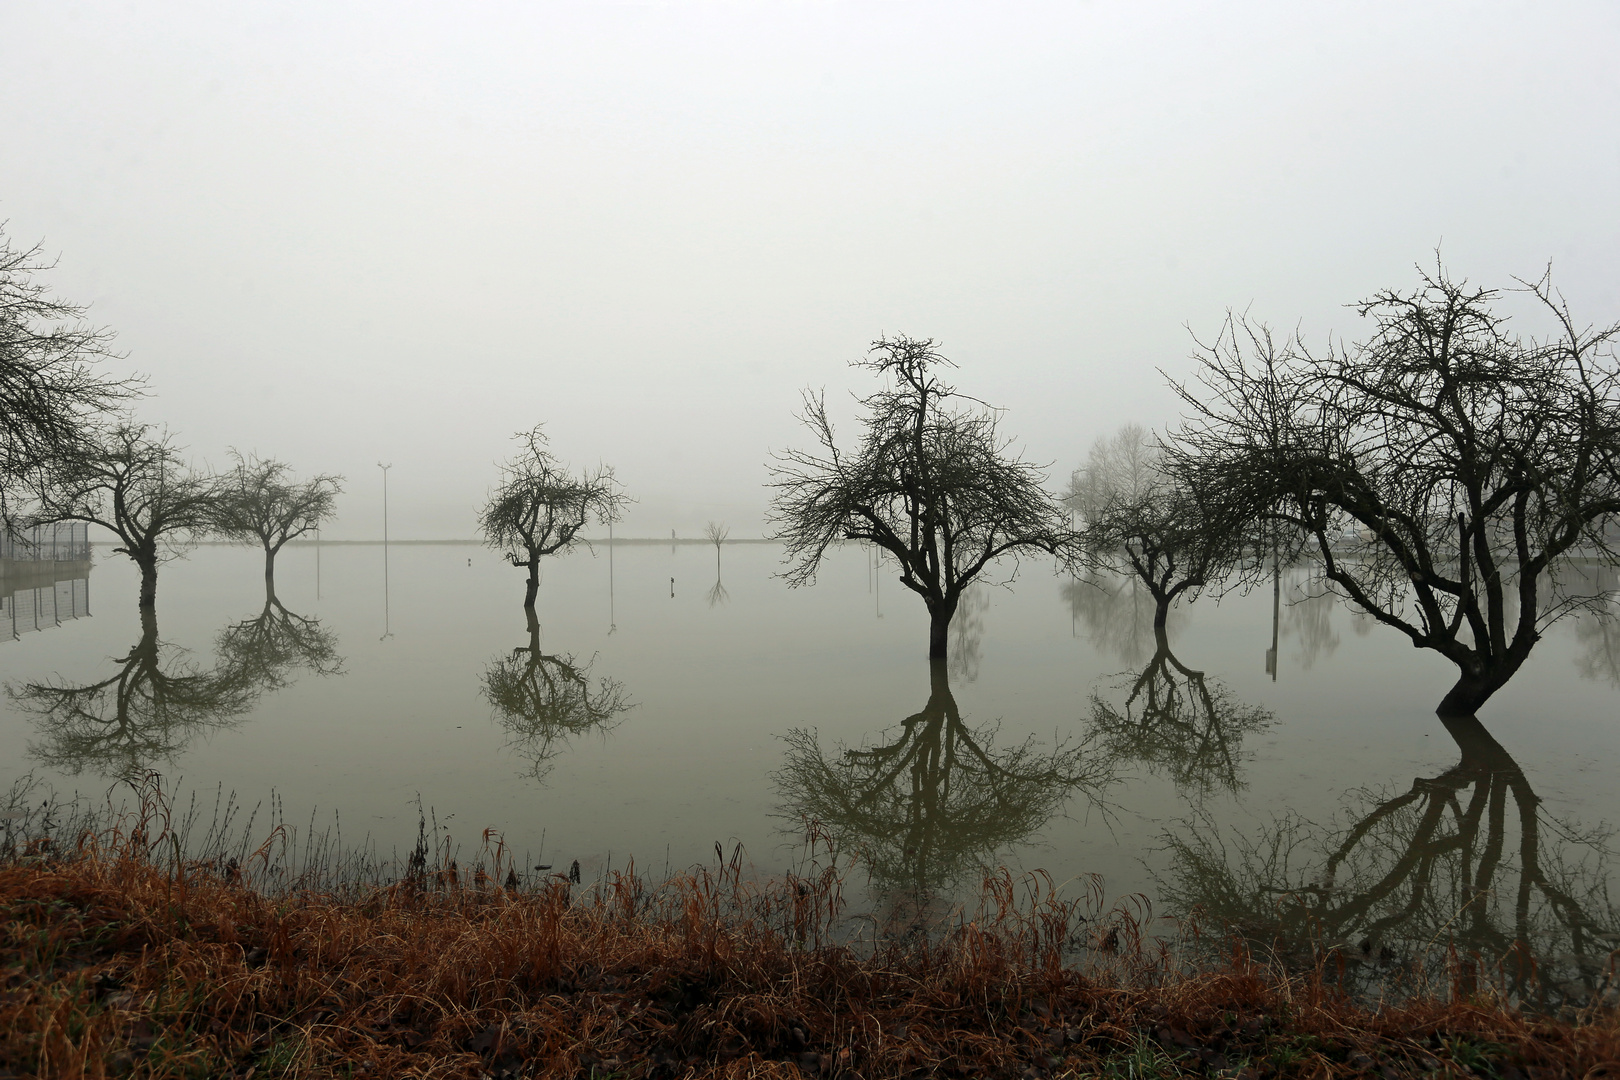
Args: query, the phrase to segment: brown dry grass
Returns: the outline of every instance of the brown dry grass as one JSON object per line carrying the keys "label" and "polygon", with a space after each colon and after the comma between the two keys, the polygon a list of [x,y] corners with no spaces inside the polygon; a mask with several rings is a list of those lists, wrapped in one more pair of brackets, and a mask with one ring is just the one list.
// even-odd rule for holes
{"label": "brown dry grass", "polygon": [[[1559,1021],[1522,1015],[1491,1000],[1415,1001],[1370,1011],[1344,1001],[1320,978],[1283,976],[1238,954],[1224,970],[1175,975],[1163,955],[1132,939],[1129,919],[1080,921],[1081,908],[1034,880],[992,879],[977,917],[932,940],[881,941],[861,950],[831,938],[840,903],[837,872],[752,884],[732,865],[677,876],[656,889],[629,870],[585,890],[557,876],[522,886],[497,842],[473,871],[417,863],[403,881],[365,890],[266,893],[239,866],[156,858],[142,829],[87,837],[67,858],[42,848],[0,865],[0,1077],[509,1077],[1292,1076],[1620,1077],[1620,1019],[1609,1009]],[[1101,948],[1121,941],[1110,964],[1079,971],[1072,964],[1077,937]]]}

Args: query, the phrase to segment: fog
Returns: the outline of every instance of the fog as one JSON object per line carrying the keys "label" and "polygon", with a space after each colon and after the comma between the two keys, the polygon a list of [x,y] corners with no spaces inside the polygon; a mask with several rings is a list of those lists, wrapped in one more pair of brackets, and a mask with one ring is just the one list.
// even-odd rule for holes
{"label": "fog", "polygon": [[935,337],[961,366],[958,386],[1007,410],[1005,425],[1060,483],[1095,438],[1128,419],[1161,426],[1178,414],[1163,377],[1188,373],[1189,332],[1212,333],[1231,306],[1318,339],[1359,330],[1346,304],[1382,286],[1408,286],[1438,247],[1455,275],[1501,286],[1548,263],[1579,317],[1605,323],[1620,317],[1620,151],[1617,8],[1602,3],[1341,5],[820,3],[130,5],[12,2],[0,10],[6,129],[0,148],[0,216],[15,244],[41,241],[60,261],[49,283],[118,333],[119,367],[149,376],[139,416],[170,425],[198,462],[221,465],[230,446],[349,477],[331,539],[381,535],[381,462],[389,463],[390,533],[396,538],[465,537],[514,431],[545,422],[557,454],[580,465],[610,462],[633,498],[622,535],[695,535],[707,518],[727,519],[738,537],[762,531],[768,453],[805,440],[792,418],[802,386],[865,391],[869,378],[844,366],[884,332]]}

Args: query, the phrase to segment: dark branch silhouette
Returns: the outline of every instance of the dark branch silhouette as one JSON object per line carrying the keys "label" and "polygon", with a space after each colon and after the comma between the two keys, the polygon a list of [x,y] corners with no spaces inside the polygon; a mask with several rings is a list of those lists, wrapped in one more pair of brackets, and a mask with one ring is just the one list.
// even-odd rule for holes
{"label": "dark branch silhouette", "polygon": [[1612,349],[1620,324],[1593,331],[1579,326],[1546,277],[1525,286],[1557,324],[1557,335],[1543,342],[1513,336],[1492,306],[1499,293],[1452,281],[1440,267],[1409,294],[1388,289],[1357,305],[1375,329],[1367,341],[1311,352],[1297,336],[1280,343],[1263,327],[1232,317],[1214,343],[1201,347],[1200,385],[1177,387],[1194,416],[1178,437],[1175,464],[1228,503],[1223,513],[1276,522],[1307,535],[1332,586],[1376,619],[1456,664],[1459,678],[1438,707],[1441,714],[1470,716],[1520,669],[1549,622],[1588,602],[1586,598],[1541,594],[1543,573],[1579,552],[1614,562],[1606,523],[1620,511],[1620,372]]}
{"label": "dark branch silhouette", "polygon": [[936,369],[952,366],[931,340],[900,337],[875,341],[868,360],[853,363],[893,379],[892,386],[862,399],[864,436],[853,455],[839,450],[823,395],[805,393],[803,421],[819,442],[816,451],[784,451],[771,467],[775,537],[786,545],[786,580],[793,586],[812,584],[828,548],[844,540],[867,541],[892,554],[900,566],[902,583],[922,598],[930,615],[929,657],[945,658],[948,648],[948,628],[964,590],[994,559],[1037,550],[1056,554],[1067,541],[1060,511],[1043,487],[1043,471],[1011,453],[1010,442],[998,431],[998,412],[957,392],[938,377]]}
{"label": "dark branch silhouette", "polygon": [[139,392],[139,379],[112,380],[96,369],[100,361],[112,357],[110,331],[89,326],[83,321],[87,308],[55,298],[34,276],[53,268],[39,245],[21,249],[13,247],[0,224],[0,520],[12,524],[13,497],[20,485],[32,490],[38,472],[77,445],[101,417]]}
{"label": "dark branch silhouette", "polygon": [[521,451],[501,468],[501,480],[481,511],[479,523],[487,545],[504,553],[513,566],[528,569],[525,607],[533,607],[538,590],[540,558],[569,549],[584,540],[577,533],[593,518],[604,524],[617,519],[627,499],[619,490],[611,467],[603,465],[575,476],[549,452],[547,439],[540,425],[516,436]]}
{"label": "dark branch silhouette", "polygon": [[273,591],[274,561],[281,548],[289,541],[316,530],[335,514],[336,497],[342,492],[342,477],[321,475],[302,482],[295,479],[286,463],[251,455],[245,458],[233,449],[235,468],[219,476],[214,493],[212,528],[227,538],[256,541],[264,548],[266,585]]}
{"label": "dark branch silhouette", "polygon": [[158,564],[177,554],[185,542],[210,527],[214,506],[212,480],[186,467],[169,433],[128,419],[88,436],[54,459],[40,477],[36,522],[82,521],[109,529],[120,539],[114,551],[128,556],[140,569],[139,607],[155,607]]}
{"label": "dark branch silhouette", "polygon": [[18,708],[34,715],[43,740],[30,746],[30,753],[42,763],[75,775],[87,768],[109,775],[127,776],[141,773],[155,763],[172,759],[199,733],[228,726],[252,706],[260,690],[240,679],[221,678],[216,672],[201,670],[159,639],[155,609],[140,608],[141,637],[128,653],[115,659],[116,669],[112,676],[78,687],[62,681],[7,686],[7,695]]}

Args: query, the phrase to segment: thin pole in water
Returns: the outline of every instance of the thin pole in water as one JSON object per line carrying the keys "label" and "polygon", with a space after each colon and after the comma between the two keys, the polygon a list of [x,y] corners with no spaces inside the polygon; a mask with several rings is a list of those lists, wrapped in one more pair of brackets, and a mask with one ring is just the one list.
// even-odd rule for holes
{"label": "thin pole in water", "polygon": [[387,479],[391,463],[385,464],[379,462],[378,467],[382,470],[383,486],[383,537],[384,559],[385,601],[385,632],[379,640],[384,640],[391,637],[389,591],[389,549]]}

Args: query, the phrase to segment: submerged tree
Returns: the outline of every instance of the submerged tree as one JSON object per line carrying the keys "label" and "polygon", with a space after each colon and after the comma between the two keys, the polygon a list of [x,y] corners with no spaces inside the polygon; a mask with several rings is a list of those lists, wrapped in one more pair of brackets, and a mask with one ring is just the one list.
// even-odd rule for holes
{"label": "submerged tree", "polygon": [[[1475,968],[1500,972],[1515,999],[1554,1006],[1586,1004],[1612,980],[1612,952],[1620,943],[1620,914],[1607,894],[1607,835],[1549,817],[1520,767],[1474,717],[1445,717],[1441,719],[1460,750],[1459,763],[1435,776],[1417,778],[1404,793],[1357,792],[1342,822],[1323,827],[1289,814],[1255,838],[1223,837],[1212,822],[1200,819],[1165,834],[1170,870],[1160,881],[1160,896],[1177,913],[1201,912],[1265,946],[1269,955],[1314,971],[1336,972],[1359,989],[1370,991],[1392,970],[1420,979],[1454,956]],[[1324,951],[1337,962],[1322,964]]]}
{"label": "submerged tree", "polygon": [[776,781],[784,799],[784,817],[820,821],[845,848],[859,851],[877,889],[926,907],[932,899],[960,885],[971,874],[991,870],[999,853],[1039,831],[1077,790],[1097,795],[1109,778],[1076,747],[1042,748],[1032,740],[996,748],[994,726],[967,727],[951,690],[947,663],[930,660],[930,693],[925,707],[886,734],[881,744],[829,755],[813,732],[796,729],[787,734],[788,754]]}
{"label": "submerged tree", "polygon": [[1244,520],[1224,515],[1220,502],[1199,489],[1196,472],[1172,470],[1153,433],[1135,425],[1124,426],[1110,439],[1100,439],[1092,446],[1087,464],[1073,474],[1065,503],[1078,514],[1079,556],[1094,565],[1110,565],[1109,555],[1122,555],[1132,573],[1146,586],[1155,603],[1154,628],[1163,629],[1171,606],[1179,596],[1195,599],[1200,590],[1227,577],[1244,555]]}
{"label": "submerged tree", "polygon": [[38,245],[24,249],[14,248],[0,226],[0,515],[9,524],[14,508],[11,501],[20,486],[31,490],[36,473],[76,447],[97,419],[138,392],[139,381],[110,379],[97,369],[97,364],[110,356],[111,332],[84,324],[86,308],[54,298],[33,276],[52,267]]}
{"label": "submerged tree", "polygon": [[794,586],[812,584],[829,547],[844,540],[866,541],[891,554],[900,565],[901,583],[921,597],[930,615],[929,656],[943,659],[948,653],[948,629],[964,590],[994,559],[1038,550],[1055,555],[1066,543],[1061,510],[1043,487],[1043,471],[1015,455],[998,427],[998,413],[941,381],[936,371],[954,365],[937,351],[933,340],[898,337],[877,340],[867,359],[852,363],[894,380],[887,388],[862,399],[864,436],[852,455],[839,449],[823,395],[806,392],[803,420],[820,445],[814,451],[784,451],[772,467],[774,535],[786,545],[787,581]]}
{"label": "submerged tree", "polygon": [[533,607],[539,585],[539,559],[570,548],[583,541],[577,534],[592,518],[603,524],[616,520],[627,500],[618,487],[612,468],[604,465],[575,476],[549,452],[547,437],[540,426],[516,435],[521,451],[501,468],[501,479],[480,513],[479,524],[487,546],[503,552],[513,566],[528,569],[525,607]]}
{"label": "submerged tree", "polygon": [[1545,277],[1526,286],[1558,329],[1545,341],[1514,336],[1493,308],[1498,292],[1452,281],[1440,267],[1411,292],[1386,290],[1357,305],[1374,329],[1365,341],[1312,352],[1297,337],[1278,343],[1265,328],[1234,318],[1201,354],[1200,384],[1178,387],[1194,415],[1182,433],[1179,466],[1193,469],[1205,491],[1220,492],[1228,513],[1278,522],[1309,537],[1328,581],[1369,615],[1455,663],[1460,676],[1438,707],[1442,715],[1471,715],[1520,669],[1548,623],[1592,599],[1541,594],[1546,573],[1580,549],[1614,562],[1604,523],[1620,512],[1620,370],[1612,348],[1620,325],[1583,330]]}
{"label": "submerged tree", "polygon": [[531,604],[527,609],[530,642],[490,665],[483,675],[483,694],[520,753],[530,764],[530,776],[543,780],[552,759],[571,738],[593,731],[607,731],[630,705],[621,682],[604,677],[592,679],[589,663],[581,664],[571,655],[545,653],[540,646],[540,626]]}
{"label": "submerged tree", "polygon": [[112,550],[128,556],[140,569],[139,607],[154,607],[159,562],[175,555],[185,540],[210,527],[214,510],[213,481],[185,466],[169,433],[135,421],[125,421],[86,437],[55,459],[39,479],[35,522],[82,521],[112,530],[121,543]]}
{"label": "submerged tree", "polygon": [[342,477],[323,475],[299,482],[285,463],[252,455],[245,457],[233,449],[234,468],[220,476],[214,493],[212,527],[228,538],[258,541],[265,553],[265,580],[273,595],[274,558],[288,541],[314,531],[334,515],[336,498],[342,491]]}

